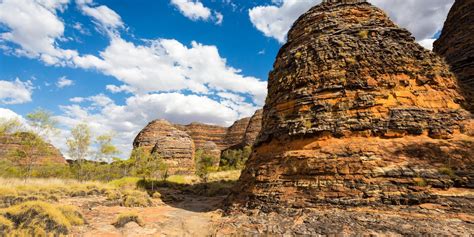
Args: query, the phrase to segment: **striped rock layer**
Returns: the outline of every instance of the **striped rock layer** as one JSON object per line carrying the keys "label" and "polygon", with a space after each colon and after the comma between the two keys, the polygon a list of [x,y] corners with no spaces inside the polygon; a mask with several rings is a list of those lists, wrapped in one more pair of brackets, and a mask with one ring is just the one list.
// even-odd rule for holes
{"label": "striped rock layer", "polygon": [[408,31],[395,25],[383,11],[363,1],[332,1],[315,6],[299,18],[288,33],[288,41],[279,51],[268,81],[268,94],[263,112],[262,129],[254,146],[254,150],[240,178],[240,183],[230,200],[239,205],[251,208],[307,207],[323,204],[360,205],[371,204],[410,204],[430,202],[437,198],[440,190],[451,188],[474,188],[474,146],[473,127],[469,112],[460,107],[461,98],[454,76],[442,59],[418,45]]}

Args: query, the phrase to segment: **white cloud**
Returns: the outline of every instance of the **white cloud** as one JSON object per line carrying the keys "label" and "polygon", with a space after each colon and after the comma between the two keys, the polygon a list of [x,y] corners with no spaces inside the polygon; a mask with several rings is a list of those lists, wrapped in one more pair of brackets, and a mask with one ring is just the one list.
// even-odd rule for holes
{"label": "white cloud", "polygon": [[118,15],[115,11],[104,5],[97,6],[93,6],[94,4],[92,0],[87,1],[81,0],[77,0],[76,2],[83,14],[87,15],[93,18],[95,23],[103,30],[107,33],[113,32],[116,29],[124,27],[124,24],[119,14]]}
{"label": "white cloud", "polygon": [[[370,2],[386,11],[391,18],[396,23],[412,32],[418,41],[427,39],[431,39],[433,35],[441,29],[448,12],[454,1],[455,0],[368,0]],[[274,5],[264,6],[258,6],[249,10],[249,17],[254,26],[266,36],[277,39],[281,43],[286,42],[286,35],[295,20],[301,15],[315,5],[320,3],[320,0],[309,0],[305,1],[297,0],[276,0]]]}
{"label": "white cloud", "polygon": [[206,20],[204,21],[213,20],[218,25],[222,24],[223,19],[223,15],[219,12],[213,11],[207,7],[204,6],[200,0],[170,0],[171,4],[175,6],[184,16],[194,21],[201,20]]}
{"label": "white cloud", "polygon": [[8,119],[6,120],[13,119],[17,119],[22,122],[23,122],[24,124],[25,120],[21,115],[19,115],[13,111],[9,109],[4,108],[0,108],[0,119]]}
{"label": "white cloud", "polygon": [[31,97],[33,88],[31,81],[27,81],[23,82],[17,78],[15,81],[4,81],[0,80],[0,104],[20,104],[32,101]]}
{"label": "white cloud", "polygon": [[69,79],[68,80],[66,76],[61,76],[63,77],[60,77],[56,83],[56,85],[58,88],[62,88],[74,85],[74,81]]}
{"label": "white cloud", "polygon": [[418,42],[418,43],[425,48],[429,50],[432,50],[433,48],[433,44],[436,39],[425,39]]}
{"label": "white cloud", "polygon": [[[128,98],[124,105],[118,105],[105,95],[101,94],[85,98],[72,98],[71,100],[84,103],[87,102],[90,104],[77,104],[62,106],[63,114],[55,117],[63,127],[69,129],[80,123],[85,122],[89,125],[95,135],[110,131],[114,131],[117,135],[114,141],[122,151],[124,158],[128,155],[131,149],[131,145],[134,138],[143,127],[150,121],[157,118],[163,118],[175,123],[186,124],[196,121],[227,126],[231,125],[238,118],[251,115],[258,108],[250,104],[244,102],[244,98],[239,98],[231,94],[221,96],[226,97],[233,97],[230,99],[224,99],[220,102],[209,98],[205,96],[191,95],[185,95],[178,93],[163,93],[157,94],[134,95]],[[235,100],[234,104],[238,104],[244,109],[237,111],[227,105],[230,100]],[[61,142],[65,144],[65,139]],[[240,112],[245,111],[245,114]]]}
{"label": "white cloud", "polygon": [[80,103],[84,101],[85,99],[82,97],[72,97],[74,98],[70,98],[69,101],[75,103]]}
{"label": "white cloud", "polygon": [[249,95],[257,105],[262,105],[266,95],[266,83],[254,77],[245,76],[241,75],[241,71],[227,65],[226,59],[220,56],[216,47],[192,42],[190,48],[175,40],[169,39],[150,40],[147,45],[136,45],[115,36],[108,47],[100,54],[101,58],[90,55],[75,58],[75,64],[83,68],[95,68],[107,75],[113,76],[125,83],[127,87],[107,86],[112,92],[131,91],[135,93],[162,92],[167,92],[188,90],[194,93],[205,94],[227,90],[237,93],[243,93]]}
{"label": "white cloud", "polygon": [[[47,64],[54,65],[61,64],[64,59],[69,59],[73,56],[77,55],[77,52],[72,50],[65,50],[57,47],[57,40],[63,36],[64,30],[64,24],[56,14],[56,11],[63,11],[69,1],[63,0],[4,0],[0,2],[0,24],[5,26],[10,30],[0,34],[0,40],[3,48],[13,51],[17,55],[40,59]],[[13,49],[4,43],[9,41],[20,47]]]}

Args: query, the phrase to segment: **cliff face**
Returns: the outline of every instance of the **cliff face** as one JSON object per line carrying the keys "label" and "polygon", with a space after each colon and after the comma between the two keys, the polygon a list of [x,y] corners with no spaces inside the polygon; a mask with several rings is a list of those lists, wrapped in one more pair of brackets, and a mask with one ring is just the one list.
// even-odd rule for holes
{"label": "cliff face", "polygon": [[243,140],[250,120],[250,118],[242,118],[244,119],[237,120],[233,125],[228,128],[227,127],[227,131],[225,139],[226,149],[229,148],[236,147],[240,148],[242,145]]}
{"label": "cliff face", "polygon": [[194,143],[190,136],[186,133],[177,129],[171,124],[165,120],[156,120],[149,123],[137,136],[134,141],[133,148],[142,147],[149,152],[158,154],[164,161],[167,165],[169,174],[193,174],[195,169],[194,160]]}
{"label": "cliff face", "polygon": [[254,208],[309,207],[322,203],[357,205],[372,203],[399,204],[409,204],[426,202],[432,200],[436,188],[463,187],[474,187],[473,167],[474,139],[469,131],[472,126],[469,113],[459,106],[460,97],[454,77],[442,60],[416,43],[409,32],[396,26],[381,10],[367,3],[349,0],[348,3],[324,3],[314,7],[297,20],[288,34],[288,42],[280,49],[268,82],[268,94],[263,112],[262,129],[254,146],[254,150],[240,179],[241,186],[236,189],[232,199],[238,203]]}
{"label": "cliff face", "polygon": [[[14,163],[24,165],[26,161],[14,157],[13,153],[24,150],[30,148],[25,148],[24,142],[26,139],[30,139],[31,134],[23,132],[24,133],[12,134],[8,134],[0,135],[0,160],[9,160]],[[33,164],[37,165],[48,164],[68,164],[60,151],[51,144],[47,143],[45,149],[38,150],[33,148],[32,154],[34,155]]]}
{"label": "cliff face", "polygon": [[225,137],[227,132],[227,128],[219,126],[203,124],[204,123],[197,123],[196,122],[186,125],[173,125],[177,128],[185,132],[190,135],[194,142],[197,149],[202,149],[207,142],[212,142],[216,144],[218,148],[222,150],[226,147],[225,141]]}
{"label": "cliff face", "polygon": [[474,32],[474,1],[470,0],[456,0],[450,11],[439,39],[435,41],[433,51],[444,57],[459,81],[463,93],[466,99],[466,106],[471,112],[474,112]]}

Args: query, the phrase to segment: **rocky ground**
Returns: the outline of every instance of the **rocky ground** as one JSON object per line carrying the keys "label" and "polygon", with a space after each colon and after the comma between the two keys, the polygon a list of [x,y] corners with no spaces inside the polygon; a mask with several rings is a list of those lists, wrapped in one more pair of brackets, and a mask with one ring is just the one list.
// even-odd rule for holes
{"label": "rocky ground", "polygon": [[[192,195],[178,195],[172,200],[164,202],[159,199],[154,199],[154,207],[134,207],[108,206],[105,197],[92,197],[70,198],[63,200],[63,203],[79,206],[87,221],[87,225],[74,227],[71,236],[109,237],[116,236],[210,236],[215,232],[214,227],[220,218],[221,214],[217,207],[225,197],[221,196],[217,197],[203,197]],[[141,218],[143,223],[130,222],[121,228],[116,228],[113,224],[118,215],[130,212],[136,212]]]}
{"label": "rocky ground", "polygon": [[[88,223],[84,226],[74,227],[71,236],[228,236],[232,235],[257,236],[265,235],[290,236],[311,236],[326,235],[349,236],[371,235],[380,236],[401,236],[408,235],[413,236],[438,235],[451,236],[470,236],[474,231],[474,210],[468,207],[456,206],[449,202],[445,204],[435,204],[427,203],[419,205],[407,206],[388,205],[353,207],[347,208],[327,205],[314,208],[300,209],[282,208],[278,210],[264,211],[257,209],[222,212],[225,196],[206,197],[166,188],[161,188],[162,197],[154,199],[154,207],[138,208],[115,206],[110,206],[104,197],[94,196],[63,199],[60,203],[76,205],[80,208]],[[122,228],[117,228],[112,224],[118,215],[131,211],[138,213],[143,221],[139,224],[131,221]],[[449,190],[450,194],[456,193],[465,205],[474,205],[474,196],[470,191],[462,190]]]}

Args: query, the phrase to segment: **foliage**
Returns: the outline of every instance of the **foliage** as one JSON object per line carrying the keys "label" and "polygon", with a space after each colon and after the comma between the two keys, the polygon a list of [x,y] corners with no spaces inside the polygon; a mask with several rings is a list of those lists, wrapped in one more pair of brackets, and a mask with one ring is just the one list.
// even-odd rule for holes
{"label": "foliage", "polygon": [[440,167],[438,171],[440,174],[447,175],[450,177],[456,177],[455,172],[449,167]]}
{"label": "foliage", "polygon": [[61,206],[57,207],[45,202],[39,201],[31,201],[10,207],[3,211],[5,217],[7,218],[15,224],[16,228],[26,230],[31,234],[35,236],[38,232],[40,233],[67,234],[69,233],[70,229],[73,225],[79,225],[84,223],[82,215],[73,207],[67,206],[69,207]]}
{"label": "foliage", "polygon": [[127,207],[148,207],[152,205],[152,202],[148,194],[145,192],[140,191],[136,190],[128,190],[124,192],[123,201],[123,205]]}
{"label": "foliage", "polygon": [[84,175],[82,163],[86,158],[89,153],[89,147],[91,143],[91,133],[89,127],[85,124],[79,124],[71,130],[72,137],[67,140],[68,151],[69,155],[73,160],[77,161],[76,165],[77,165],[79,170],[78,175],[78,179],[84,179]]}
{"label": "foliage", "polygon": [[23,177],[27,178],[31,177],[32,173],[33,166],[39,162],[39,160],[42,156],[46,156],[52,153],[52,151],[48,143],[45,142],[41,137],[34,133],[28,132],[18,132],[12,135],[15,139],[19,142],[20,146],[17,146],[15,150],[9,154],[13,158],[23,165],[21,171],[23,173]]}
{"label": "foliage", "polygon": [[10,119],[0,118],[0,135],[6,134],[10,134],[20,131],[18,130],[22,130],[22,126],[21,122],[17,119]]}
{"label": "foliage", "polygon": [[219,168],[220,166],[220,170],[240,170],[244,168],[246,162],[250,156],[250,155],[252,151],[250,146],[245,146],[241,151],[240,149],[234,150],[230,149],[223,152],[221,156],[220,163]]}
{"label": "foliage", "polygon": [[134,222],[141,226],[143,225],[143,222],[141,218],[137,213],[133,212],[127,212],[119,215],[117,217],[113,224],[116,228],[120,228],[124,227],[127,223],[132,222]]}
{"label": "foliage", "polygon": [[51,135],[57,132],[57,121],[51,117],[53,117],[53,114],[49,111],[40,108],[38,109],[37,109],[33,112],[26,115],[26,118],[30,126],[33,130],[34,133],[46,139]]}
{"label": "foliage", "polygon": [[213,158],[210,156],[205,156],[201,152],[199,156],[195,156],[196,162],[195,166],[196,168],[196,175],[200,178],[202,182],[207,183],[209,175],[210,172],[215,171],[215,167],[213,165]]}
{"label": "foliage", "polygon": [[113,156],[120,154],[120,152],[112,143],[112,135],[108,134],[104,134],[99,136],[96,138],[96,144],[98,145],[98,149],[96,153],[96,160],[98,161],[102,161],[110,164],[113,160]]}

